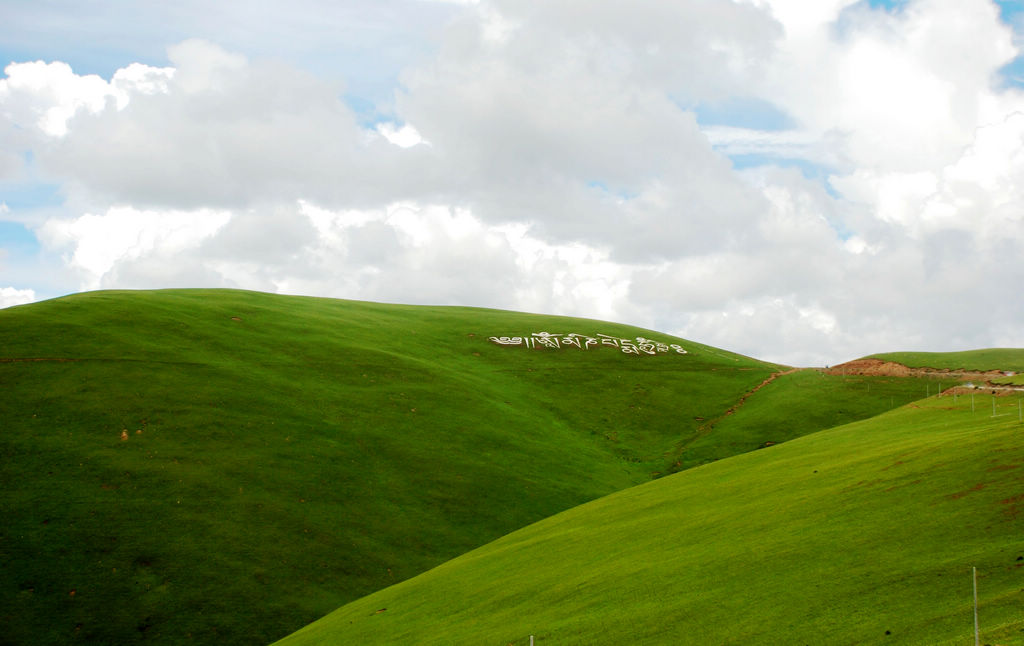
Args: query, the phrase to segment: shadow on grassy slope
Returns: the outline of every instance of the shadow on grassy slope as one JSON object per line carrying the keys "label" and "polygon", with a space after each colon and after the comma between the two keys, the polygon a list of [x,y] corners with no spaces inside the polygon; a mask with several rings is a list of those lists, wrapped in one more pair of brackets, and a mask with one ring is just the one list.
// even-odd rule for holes
{"label": "shadow on grassy slope", "polygon": [[986,643],[1024,644],[1021,514],[1024,510],[1024,452],[1020,440],[1023,427],[1005,400],[998,401],[1002,417],[971,413],[969,404],[938,397],[878,417],[711,464],[605,497],[532,525],[408,581],[348,605],[282,641],[282,646],[326,643],[527,644],[531,634],[541,643],[939,644],[968,642],[973,638],[971,567],[978,566],[982,636]]}

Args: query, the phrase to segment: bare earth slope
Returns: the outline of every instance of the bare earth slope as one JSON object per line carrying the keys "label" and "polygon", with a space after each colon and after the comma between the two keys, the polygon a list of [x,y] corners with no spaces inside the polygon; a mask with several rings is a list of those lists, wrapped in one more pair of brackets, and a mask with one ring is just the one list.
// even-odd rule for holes
{"label": "bare earth slope", "polygon": [[1001,383],[1006,377],[1016,375],[1016,370],[1002,369],[978,370],[923,367],[911,367],[898,362],[869,357],[855,360],[834,366],[823,371],[830,375],[848,375],[906,377],[919,377],[951,380],[950,387],[960,387],[961,382],[969,382],[974,387],[983,387],[999,392],[1009,393],[1024,390],[1023,388]]}

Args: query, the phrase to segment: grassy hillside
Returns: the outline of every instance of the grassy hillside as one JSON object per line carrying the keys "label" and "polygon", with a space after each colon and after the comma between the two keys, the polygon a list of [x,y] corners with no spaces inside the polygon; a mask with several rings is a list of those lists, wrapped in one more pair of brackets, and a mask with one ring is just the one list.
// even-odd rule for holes
{"label": "grassy hillside", "polygon": [[683,472],[603,498],[532,525],[419,576],[348,605],[282,641],[282,645],[323,644],[527,644],[532,634],[538,644],[660,643],[827,644],[964,644],[973,642],[972,567],[977,567],[983,644],[1024,644],[1024,446],[1016,399],[997,397],[997,417],[991,417],[987,395],[975,414],[963,398],[937,397],[873,418]]}
{"label": "grassy hillside", "polygon": [[720,419],[707,422],[702,432],[681,442],[678,448],[677,471],[716,460],[776,444],[820,430],[871,417],[938,392],[938,385],[926,377],[917,378],[831,375],[816,369],[804,369],[783,374],[745,400],[742,406]]}
{"label": "grassy hillside", "polygon": [[871,355],[871,358],[895,362],[914,368],[931,368],[939,370],[963,370],[978,371],[1001,370],[1019,372],[1024,372],[1024,349],[995,348],[957,352],[895,352]]}
{"label": "grassy hillside", "polygon": [[[715,419],[778,367],[659,334],[616,324],[466,308],[407,307],[227,291],[92,292],[0,311],[0,517],[0,643],[267,643],[358,597],[404,579],[518,528],[589,500],[651,479],[671,468],[678,443],[701,434],[702,420]],[[684,345],[689,354],[627,355],[612,347],[548,350],[496,345],[487,338],[545,332],[642,336]]]}

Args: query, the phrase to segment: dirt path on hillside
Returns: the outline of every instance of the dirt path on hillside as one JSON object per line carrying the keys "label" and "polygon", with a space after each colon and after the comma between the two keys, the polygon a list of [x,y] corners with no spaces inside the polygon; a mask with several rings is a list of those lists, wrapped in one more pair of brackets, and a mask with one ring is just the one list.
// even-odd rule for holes
{"label": "dirt path on hillside", "polygon": [[[676,447],[675,454],[680,455],[691,445],[711,432],[717,424],[727,417],[736,413],[751,396],[780,377],[794,373],[809,368],[792,368],[787,370],[772,373],[760,383],[745,393],[729,408],[725,412],[711,420],[704,421],[697,429],[696,433],[684,442]],[[680,466],[678,460],[674,466]]]}
{"label": "dirt path on hillside", "polygon": [[0,358],[0,363],[40,362],[73,362],[80,361],[80,359],[68,358],[56,358],[34,357],[27,358]]}
{"label": "dirt path on hillside", "polygon": [[[751,396],[780,377],[805,370],[815,370],[825,374],[838,376],[847,375],[910,377],[927,377],[950,380],[950,386],[942,394],[964,393],[974,390],[983,389],[998,395],[1018,394],[1024,391],[1024,387],[993,383],[992,380],[1005,377],[1007,373],[1001,370],[977,371],[924,368],[912,368],[899,363],[873,359],[859,359],[825,369],[817,368],[794,368],[773,373],[759,384],[746,392],[726,411],[713,419],[702,421],[693,436],[676,446],[673,459],[673,470],[681,467],[681,457],[689,447],[712,432],[721,421],[737,412]],[[967,381],[973,382],[972,386],[965,385]]]}
{"label": "dirt path on hillside", "polygon": [[735,413],[747,400],[751,396],[780,377],[797,372],[804,369],[798,368],[793,368],[773,373],[763,381],[740,397],[734,405],[725,411],[723,415],[715,419],[711,424],[712,426],[722,419]]}

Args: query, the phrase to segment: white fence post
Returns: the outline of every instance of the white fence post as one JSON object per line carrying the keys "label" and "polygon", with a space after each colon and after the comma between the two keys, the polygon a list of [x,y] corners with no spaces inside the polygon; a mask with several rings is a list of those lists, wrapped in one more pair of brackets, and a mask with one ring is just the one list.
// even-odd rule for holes
{"label": "white fence post", "polygon": [[979,646],[979,631],[977,591],[977,582],[976,567],[972,566],[972,572],[974,596],[974,620],[975,642],[975,646]]}

